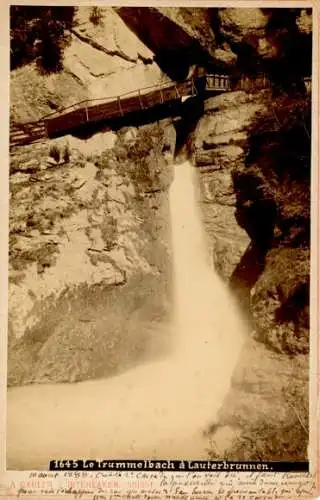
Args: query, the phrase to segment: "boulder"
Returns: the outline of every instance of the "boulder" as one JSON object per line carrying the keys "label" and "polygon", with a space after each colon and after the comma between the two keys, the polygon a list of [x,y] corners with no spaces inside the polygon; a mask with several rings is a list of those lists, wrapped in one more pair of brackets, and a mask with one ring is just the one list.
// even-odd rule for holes
{"label": "boulder", "polygon": [[276,351],[291,354],[308,354],[309,345],[309,249],[295,248],[277,248],[269,251],[266,257],[265,268],[251,292],[251,307],[257,334],[257,338]]}
{"label": "boulder", "polygon": [[258,8],[224,8],[219,10],[220,33],[229,41],[233,43],[241,43],[246,38],[250,36],[261,38],[265,36],[265,30],[272,13],[266,13],[265,10]]}

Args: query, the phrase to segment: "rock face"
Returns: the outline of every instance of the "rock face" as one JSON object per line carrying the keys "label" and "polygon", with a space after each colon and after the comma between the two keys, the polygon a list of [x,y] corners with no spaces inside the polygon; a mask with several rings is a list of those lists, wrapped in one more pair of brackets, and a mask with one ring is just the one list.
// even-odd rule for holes
{"label": "rock face", "polygon": [[[261,318],[258,322],[258,329],[263,331],[262,337],[276,349],[288,352],[308,352],[308,341],[309,277],[310,201],[310,138],[311,134],[310,105],[308,98],[291,96],[274,99],[267,99],[265,109],[257,117],[250,134],[250,146],[244,169],[234,171],[234,183],[237,199],[237,219],[240,225],[246,229],[252,240],[251,252],[256,254],[257,268],[249,285],[251,292],[251,302],[255,317],[260,316],[266,324],[262,329]],[[242,276],[248,263],[248,259],[244,257],[234,276],[236,282]],[[266,319],[272,317],[272,324]]]}
{"label": "rock face", "polygon": [[264,344],[258,343],[250,339],[244,347],[237,367],[233,375],[232,387],[220,411],[218,424],[212,431],[211,440],[212,444],[211,459],[259,461],[262,456],[264,460],[305,460],[307,456],[308,436],[308,373],[305,356],[297,356],[293,359],[285,355],[266,349]]}
{"label": "rock face", "polygon": [[277,351],[293,354],[308,352],[309,340],[309,268],[310,253],[307,248],[279,248],[268,251],[265,268],[252,290],[252,311],[260,340]]}
{"label": "rock face", "polygon": [[205,67],[209,72],[225,70],[232,73],[266,71],[281,82],[300,79],[301,75],[310,76],[312,34],[311,36],[312,17],[309,9],[292,9],[224,8],[214,9],[200,8],[100,7],[94,16],[91,7],[76,8],[72,29],[67,28],[70,41],[63,54],[63,70],[58,73],[40,75],[33,62],[13,71],[11,75],[11,115],[13,120],[22,122],[38,119],[60,107],[68,106],[85,99],[115,96],[160,83],[168,79],[177,80],[186,78],[195,66]]}
{"label": "rock face", "polygon": [[154,54],[127,26],[112,8],[101,8],[99,23],[95,24],[90,20],[91,14],[91,7],[82,7],[77,10],[71,36],[71,42],[65,49],[63,61],[63,70],[58,73],[40,75],[33,63],[14,70],[11,75],[11,116],[13,120],[22,122],[36,120],[60,107],[65,107],[85,99],[89,99],[116,96],[141,88],[159,83],[165,79],[159,67],[154,61]]}
{"label": "rock face", "polygon": [[276,99],[267,91],[249,95],[239,92],[208,99],[205,104],[205,111],[199,122],[194,134],[194,163],[199,167],[204,222],[212,245],[212,253],[216,267],[238,292],[244,306],[252,311],[255,319],[255,326],[263,340],[277,350],[289,352],[306,352],[308,344],[308,287],[310,204],[310,140],[310,107],[304,97],[280,97]]}
{"label": "rock face", "polygon": [[241,92],[235,92],[231,94],[220,95],[208,99],[205,103],[204,112],[194,133],[193,156],[195,165],[199,168],[201,192],[201,203],[204,221],[212,247],[212,257],[216,267],[223,278],[229,280],[250,241],[247,233],[238,223],[235,216],[236,210],[236,198],[233,186],[233,171],[237,168],[241,169],[244,165],[248,140],[248,127],[256,114],[264,106],[261,96],[251,96]]}
{"label": "rock face", "polygon": [[255,37],[258,39],[265,36],[265,30],[271,16],[271,12],[267,13],[258,8],[227,8],[219,10],[220,31],[229,42],[236,43],[241,43],[246,37]]}
{"label": "rock face", "polygon": [[73,30],[73,41],[65,53],[64,67],[82,81],[88,89],[90,98],[106,97],[119,95],[158,83],[163,79],[160,69],[153,60],[154,55],[126,25],[112,8],[101,8],[101,17],[98,25],[92,24],[90,17],[91,8],[87,7],[78,10],[76,22],[76,26]]}
{"label": "rock face", "polygon": [[208,99],[205,104],[205,113],[200,119],[193,135],[193,160],[199,171],[200,187],[199,197],[201,202],[204,220],[216,268],[238,296],[252,326],[252,336],[247,340],[232,379],[231,389],[219,413],[218,419],[211,432],[211,458],[235,460],[290,459],[302,460],[307,456],[308,422],[309,279],[310,187],[310,103],[306,97],[290,95],[275,98],[267,92],[259,92],[251,96],[239,92]]}
{"label": "rock face", "polygon": [[[173,126],[165,124],[125,130],[118,135],[106,133],[105,142],[111,145],[100,154],[89,157],[76,150],[71,150],[68,162],[59,161],[54,165],[43,160],[48,152],[48,145],[31,146],[13,156],[11,163],[11,203],[9,347],[9,385],[49,381],[75,381],[99,375],[101,369],[112,372],[148,354],[148,344],[151,349],[155,326],[150,327],[148,322],[166,321],[169,317],[170,277],[170,240],[168,226],[167,192],[171,181],[171,165],[176,135]],[[139,279],[141,295],[137,298],[135,287]],[[32,172],[24,167],[33,159]],[[119,323],[119,306],[123,320]],[[119,356],[122,360],[119,367],[116,361]],[[161,154],[162,148],[166,149],[166,155]],[[150,286],[155,295],[150,296]],[[56,148],[64,149],[57,142]]]}
{"label": "rock face", "polygon": [[[213,56],[216,45],[214,30],[210,27],[210,13],[208,9],[202,8],[157,7],[155,10],[165,17],[161,23],[168,23],[166,19],[172,22],[176,26],[174,29],[174,40],[170,37],[170,46],[172,42],[178,46],[181,45],[181,40],[184,34],[186,46],[194,45],[198,45],[212,56]],[[161,47],[164,47],[169,41],[168,39],[162,41]]]}

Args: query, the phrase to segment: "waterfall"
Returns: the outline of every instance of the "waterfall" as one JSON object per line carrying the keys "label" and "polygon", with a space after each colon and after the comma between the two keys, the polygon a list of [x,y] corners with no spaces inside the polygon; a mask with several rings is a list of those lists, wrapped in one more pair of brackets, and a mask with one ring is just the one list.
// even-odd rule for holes
{"label": "waterfall", "polygon": [[216,421],[217,414],[229,389],[232,376],[244,338],[245,325],[228,289],[214,271],[208,251],[197,200],[197,186],[196,169],[187,162],[174,167],[175,175],[170,191],[172,242],[174,265],[175,315],[173,329],[174,344],[171,354],[164,359],[151,361],[112,378],[82,382],[75,384],[37,385],[13,388],[8,391],[7,444],[8,468],[45,469],[50,459],[86,457],[111,459],[132,458],[185,458],[196,459],[207,458],[205,431]]}
{"label": "waterfall", "polygon": [[210,259],[204,228],[201,221],[200,209],[197,196],[198,190],[196,169],[188,162],[175,166],[175,178],[170,191],[170,201],[172,236],[173,264],[175,299],[175,320],[179,342],[179,353],[184,356],[190,355],[195,360],[193,349],[205,342],[217,342],[219,334],[223,325],[223,308],[230,308],[230,298],[226,293],[226,288],[215,272],[213,266],[213,258]]}
{"label": "waterfall", "polygon": [[245,336],[247,326],[229,289],[216,272],[213,265],[213,256],[209,254],[209,247],[201,217],[199,202],[199,188],[196,168],[187,162],[175,166],[175,175],[170,194],[174,280],[175,320],[176,341],[174,358],[176,365],[183,374],[189,390],[190,405],[199,404],[198,413],[203,422],[213,420],[230,386],[231,379]]}

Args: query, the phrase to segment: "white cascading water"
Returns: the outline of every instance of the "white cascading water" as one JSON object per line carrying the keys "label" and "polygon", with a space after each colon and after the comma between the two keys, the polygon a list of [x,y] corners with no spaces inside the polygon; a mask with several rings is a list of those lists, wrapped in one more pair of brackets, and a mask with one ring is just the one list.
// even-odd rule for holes
{"label": "white cascading water", "polygon": [[13,469],[34,469],[47,468],[50,459],[69,458],[152,458],[167,459],[179,458],[202,459],[207,458],[205,430],[216,421],[217,413],[229,389],[232,375],[244,340],[245,324],[228,290],[214,271],[209,258],[197,202],[196,169],[188,162],[175,166],[175,177],[170,190],[170,196],[175,295],[174,347],[172,353],[165,360],[148,362],[116,377],[73,384],[37,385],[8,389],[7,443],[7,467]]}

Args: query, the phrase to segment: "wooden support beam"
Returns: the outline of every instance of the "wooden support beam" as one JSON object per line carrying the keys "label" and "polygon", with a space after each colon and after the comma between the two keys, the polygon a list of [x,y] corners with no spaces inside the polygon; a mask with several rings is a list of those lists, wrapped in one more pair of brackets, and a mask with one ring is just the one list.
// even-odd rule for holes
{"label": "wooden support beam", "polygon": [[192,90],[192,96],[198,95],[197,94],[197,93],[194,82],[194,81],[193,77],[191,80]]}
{"label": "wooden support beam", "polygon": [[121,116],[125,116],[124,115],[121,104],[121,100],[119,96],[117,98],[119,110],[121,114]]}
{"label": "wooden support beam", "polygon": [[161,103],[165,102],[164,101],[163,93],[161,83],[160,83],[159,87],[160,95]]}
{"label": "wooden support beam", "polygon": [[140,106],[143,111],[145,109],[142,101],[140,89],[139,88],[138,93]]}

